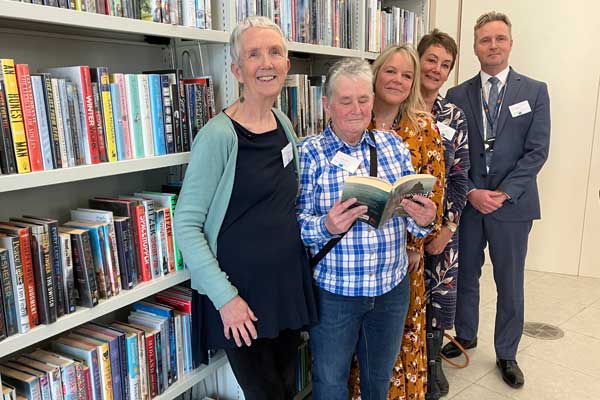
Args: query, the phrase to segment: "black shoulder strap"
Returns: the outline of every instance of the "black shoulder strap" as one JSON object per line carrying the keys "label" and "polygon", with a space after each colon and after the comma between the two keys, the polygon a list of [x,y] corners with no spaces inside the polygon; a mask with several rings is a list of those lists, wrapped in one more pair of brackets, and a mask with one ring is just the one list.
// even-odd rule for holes
{"label": "black shoulder strap", "polygon": [[[310,267],[315,267],[342,239],[346,235],[347,231],[334,238],[329,240],[325,246],[314,256],[309,260]],[[376,144],[374,134],[369,130],[369,135],[375,146],[369,146],[370,158],[370,176],[377,177],[377,170],[378,166],[377,159]]]}

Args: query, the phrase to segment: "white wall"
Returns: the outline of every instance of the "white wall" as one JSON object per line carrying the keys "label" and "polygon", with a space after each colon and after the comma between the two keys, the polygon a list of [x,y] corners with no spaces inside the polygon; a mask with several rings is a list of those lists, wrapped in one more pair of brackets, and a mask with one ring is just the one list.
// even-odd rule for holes
{"label": "white wall", "polygon": [[[560,0],[505,0],[501,2],[489,0],[462,0],[460,57],[458,79],[460,83],[476,74],[480,68],[472,50],[473,26],[477,17],[484,12],[494,10],[506,13],[512,19],[514,44],[510,64],[519,72],[548,83],[551,101],[552,121],[551,155],[539,178],[543,220],[535,222],[530,239],[527,267],[531,269],[570,274],[581,274],[600,277],[600,262],[593,257],[593,246],[600,242],[596,237],[600,235],[600,203],[597,196],[600,179],[598,170],[600,153],[598,139],[594,150],[594,126],[598,100],[598,79],[600,75],[600,47],[597,43],[600,30],[596,17],[600,11],[600,3],[593,0],[573,0],[566,3]],[[456,25],[456,12],[439,13],[447,5],[445,0],[438,0],[436,18],[440,27]],[[593,150],[596,168],[589,180]],[[584,218],[587,218],[585,236],[584,242]],[[585,248],[582,256],[582,242]]]}

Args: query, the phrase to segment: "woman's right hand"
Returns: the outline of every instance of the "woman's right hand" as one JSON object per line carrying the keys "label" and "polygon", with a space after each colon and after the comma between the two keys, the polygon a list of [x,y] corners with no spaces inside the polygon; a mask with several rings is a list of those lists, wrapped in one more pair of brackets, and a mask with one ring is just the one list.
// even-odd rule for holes
{"label": "woman's right hand", "polygon": [[250,346],[253,340],[257,339],[257,333],[253,322],[258,320],[246,302],[238,295],[231,300],[219,309],[219,311],[224,327],[224,337],[229,340],[233,336],[235,342],[238,347],[242,346],[242,339],[247,346]]}
{"label": "woman's right hand", "polygon": [[338,200],[331,208],[328,213],[325,222],[325,226],[329,233],[335,235],[347,232],[355,221],[361,216],[365,214],[368,210],[367,206],[362,205],[353,207],[358,200],[355,198],[351,198],[345,201]]}

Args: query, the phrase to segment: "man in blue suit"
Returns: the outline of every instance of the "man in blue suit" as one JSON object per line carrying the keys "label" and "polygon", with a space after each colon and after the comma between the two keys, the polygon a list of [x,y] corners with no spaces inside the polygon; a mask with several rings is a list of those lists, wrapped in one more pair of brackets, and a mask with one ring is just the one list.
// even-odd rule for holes
{"label": "man in blue suit", "polygon": [[[506,15],[491,11],[478,18],[474,31],[474,51],[480,62],[481,70],[475,77],[449,90],[446,99],[464,109],[469,127],[470,164],[468,202],[462,214],[459,229],[459,267],[457,305],[455,325],[458,342],[466,349],[476,347],[479,316],[479,280],[484,259],[484,249],[488,244],[498,296],[497,303],[494,341],[498,367],[505,382],[516,389],[524,384],[524,376],[515,359],[524,324],[524,268],[529,234],[533,220],[541,218],[536,178],[548,156],[550,133],[549,97],[546,84],[520,74],[509,67],[509,56],[512,48],[511,23]],[[457,357],[461,352],[452,342],[444,346],[443,353],[448,357]]]}

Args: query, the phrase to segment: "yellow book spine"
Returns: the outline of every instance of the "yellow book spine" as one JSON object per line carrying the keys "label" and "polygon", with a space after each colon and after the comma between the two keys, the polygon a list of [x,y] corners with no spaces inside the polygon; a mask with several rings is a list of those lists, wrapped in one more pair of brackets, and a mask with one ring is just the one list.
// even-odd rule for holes
{"label": "yellow book spine", "polygon": [[0,59],[6,95],[9,118],[17,166],[18,173],[26,173],[31,171],[30,167],[26,136],[17,83],[15,68],[13,59]]}
{"label": "yellow book spine", "polygon": [[108,74],[103,73],[99,75],[100,81],[100,88],[102,100],[104,118],[104,122],[108,157],[109,162],[113,162],[118,160],[117,155],[117,149],[114,125],[114,120],[110,90],[110,83]]}
{"label": "yellow book spine", "polygon": [[100,359],[102,374],[101,372],[102,377],[101,379],[103,383],[103,390],[104,400],[113,400],[112,379],[111,366],[110,361],[109,344],[105,343],[100,346],[102,350]]}

